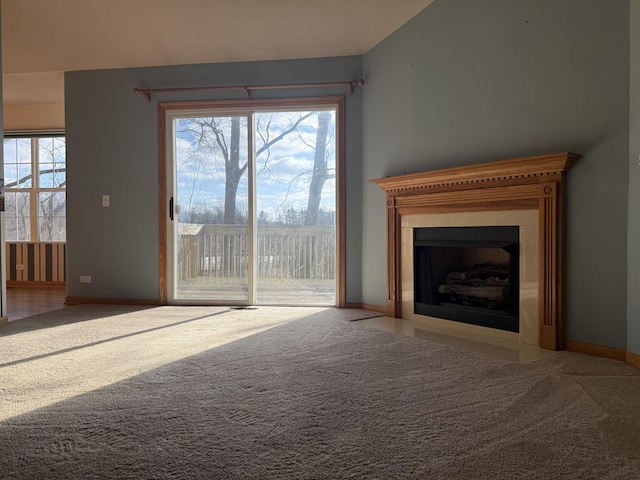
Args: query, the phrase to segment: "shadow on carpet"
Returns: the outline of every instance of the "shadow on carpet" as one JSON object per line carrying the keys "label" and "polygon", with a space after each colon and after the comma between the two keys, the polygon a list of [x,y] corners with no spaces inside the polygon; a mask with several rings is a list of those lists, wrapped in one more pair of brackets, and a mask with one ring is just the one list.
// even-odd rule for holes
{"label": "shadow on carpet", "polygon": [[100,316],[94,308],[53,312],[31,321],[51,326],[6,326],[0,332],[0,378],[3,391],[0,430],[0,478],[314,479],[371,478],[425,479],[568,478],[597,479],[640,478],[640,372],[623,363],[564,352],[531,364],[511,363],[419,339],[382,332],[351,321],[372,313],[358,310],[261,308],[235,311],[225,308],[163,307],[151,309],[112,308]]}

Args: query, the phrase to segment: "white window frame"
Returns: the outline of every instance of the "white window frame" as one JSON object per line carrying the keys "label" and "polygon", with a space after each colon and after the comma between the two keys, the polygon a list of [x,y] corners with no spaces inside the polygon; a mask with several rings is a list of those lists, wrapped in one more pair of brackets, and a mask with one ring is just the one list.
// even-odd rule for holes
{"label": "white window frame", "polygon": [[[26,188],[14,187],[4,188],[5,194],[16,192],[16,193],[23,192],[29,193],[29,229],[30,235],[28,240],[11,240],[5,239],[7,243],[66,243],[66,227],[65,229],[65,240],[42,240],[40,237],[40,219],[38,210],[40,193],[53,192],[62,192],[66,194],[66,187],[60,187],[56,188],[50,187],[44,188],[40,188],[40,176],[39,172],[40,154],[39,141],[44,138],[59,137],[66,137],[63,132],[32,134],[11,134],[11,132],[5,132],[4,139],[25,138],[29,138],[31,143],[31,187]],[[6,217],[4,227],[6,233]],[[65,169],[66,167],[66,157],[65,159]]]}

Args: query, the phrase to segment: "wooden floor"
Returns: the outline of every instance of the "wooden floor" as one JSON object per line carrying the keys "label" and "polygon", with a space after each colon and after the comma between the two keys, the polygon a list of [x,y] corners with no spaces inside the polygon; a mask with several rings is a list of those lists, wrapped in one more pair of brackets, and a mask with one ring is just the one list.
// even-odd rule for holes
{"label": "wooden floor", "polygon": [[63,308],[66,295],[66,287],[7,287],[7,312],[9,321],[12,321],[31,316]]}

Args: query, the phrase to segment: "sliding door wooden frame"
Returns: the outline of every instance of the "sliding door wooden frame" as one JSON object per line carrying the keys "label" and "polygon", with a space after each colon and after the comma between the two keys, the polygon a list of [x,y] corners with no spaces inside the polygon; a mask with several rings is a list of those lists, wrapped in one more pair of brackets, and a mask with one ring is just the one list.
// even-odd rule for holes
{"label": "sliding door wooden frame", "polygon": [[158,104],[158,151],[159,155],[158,170],[159,206],[159,296],[161,304],[168,304],[169,279],[167,233],[169,210],[169,201],[167,193],[167,178],[166,169],[168,164],[167,153],[166,136],[170,126],[167,125],[167,114],[174,111],[185,110],[193,111],[214,109],[227,111],[268,110],[316,109],[334,108],[336,112],[336,307],[345,308],[346,298],[346,226],[345,218],[346,180],[345,175],[346,165],[345,134],[346,128],[345,119],[345,96],[323,97],[246,100],[199,101],[189,102],[163,102]]}

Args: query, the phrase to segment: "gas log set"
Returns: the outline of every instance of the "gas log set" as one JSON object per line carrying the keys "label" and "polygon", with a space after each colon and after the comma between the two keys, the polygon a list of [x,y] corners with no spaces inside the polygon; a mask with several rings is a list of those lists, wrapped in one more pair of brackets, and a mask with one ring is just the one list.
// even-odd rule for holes
{"label": "gas log set", "polygon": [[471,268],[463,268],[447,273],[444,284],[438,286],[437,291],[441,296],[440,301],[472,306],[478,306],[492,309],[497,308],[504,308],[509,294],[509,268],[496,265],[487,264],[475,266]]}

